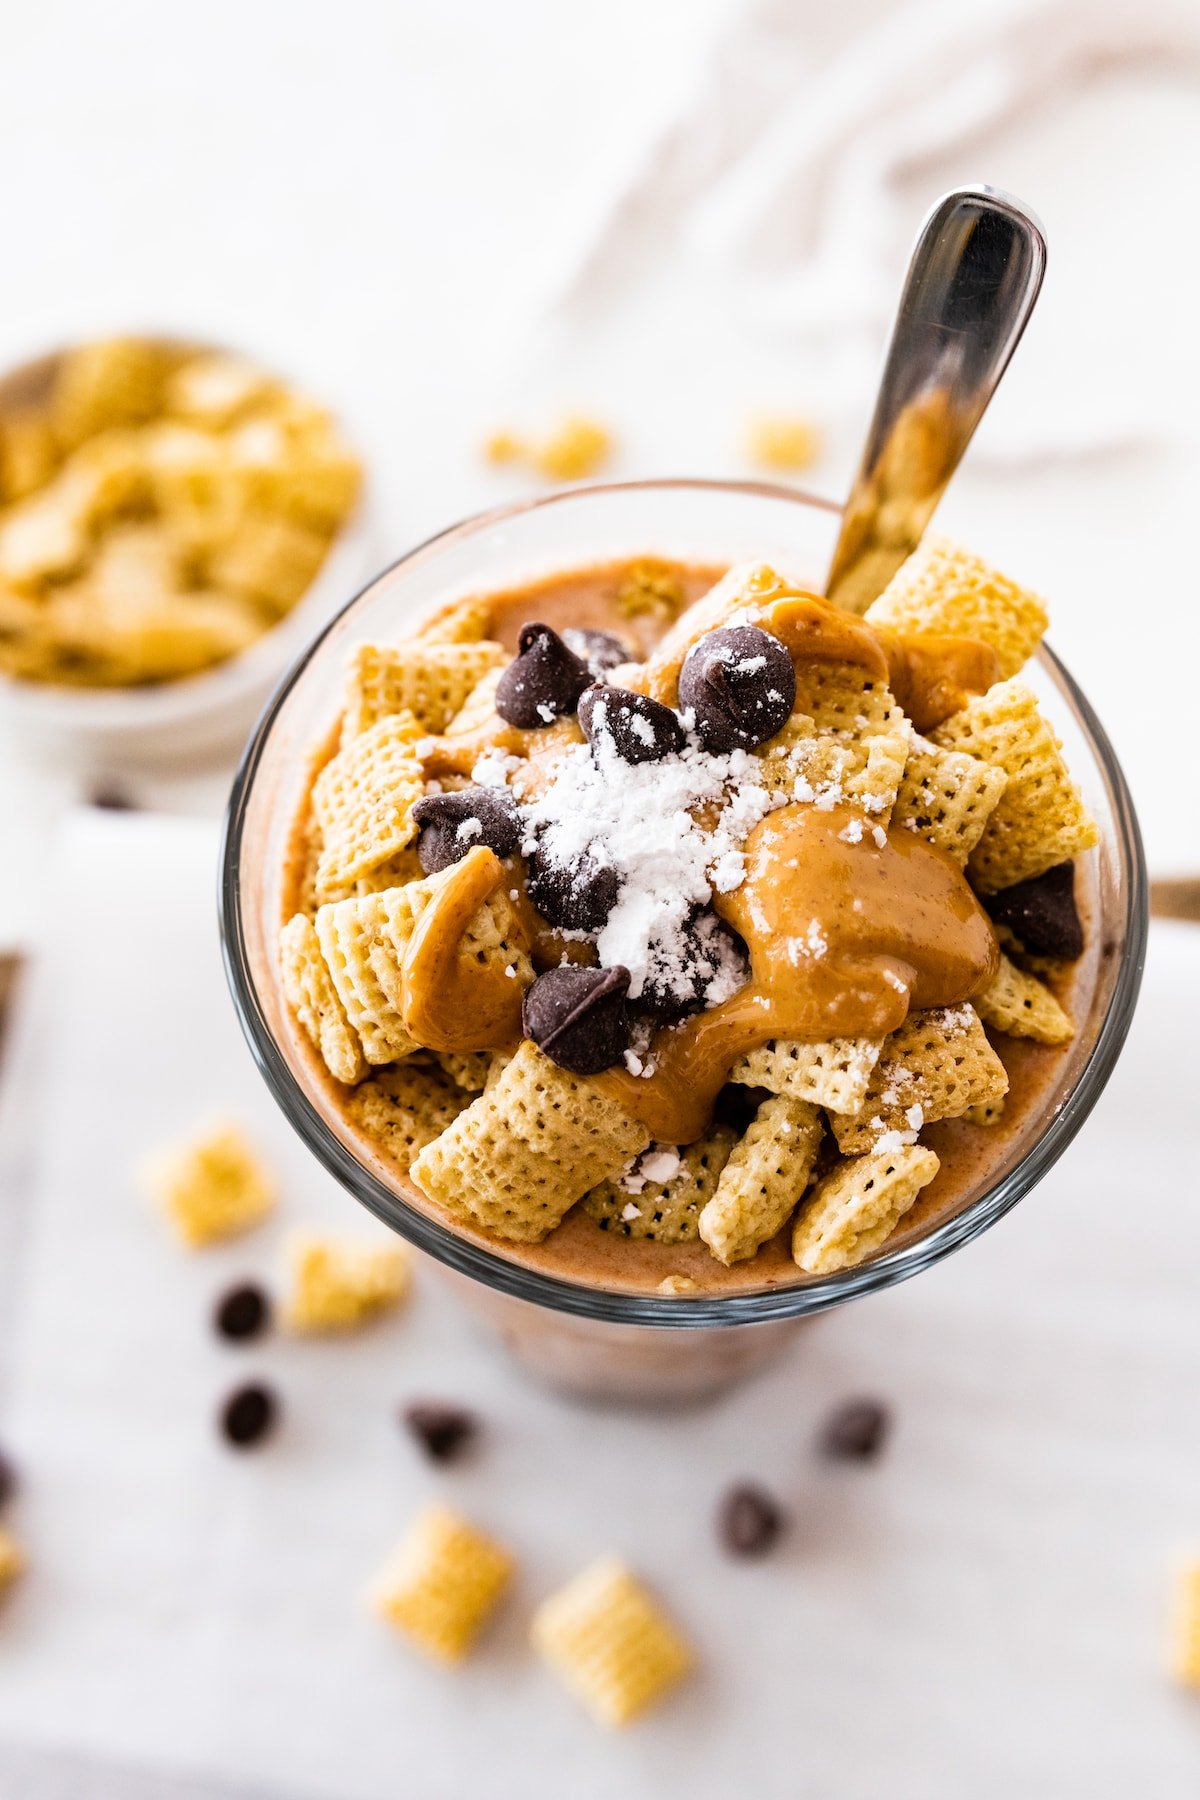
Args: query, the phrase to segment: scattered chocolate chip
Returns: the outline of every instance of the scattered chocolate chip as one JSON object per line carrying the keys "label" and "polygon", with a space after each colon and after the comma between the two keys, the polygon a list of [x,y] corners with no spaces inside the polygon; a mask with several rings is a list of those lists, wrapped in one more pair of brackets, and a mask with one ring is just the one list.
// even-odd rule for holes
{"label": "scattered chocolate chip", "polygon": [[833,1459],[868,1461],[878,1455],[883,1446],[890,1427],[889,1410],[880,1402],[866,1398],[847,1401],[831,1414],[823,1426],[819,1441],[822,1452]]}
{"label": "scattered chocolate chip", "polygon": [[594,676],[599,676],[633,660],[633,653],[618,637],[603,631],[568,628],[562,634],[564,642],[578,656],[585,660]]}
{"label": "scattered chocolate chip", "polygon": [[94,789],[89,795],[89,803],[94,809],[116,811],[133,811],[138,810],[136,802],[123,790],[113,785],[103,784]]}
{"label": "scattered chocolate chip", "polygon": [[271,1432],[277,1418],[278,1406],[274,1393],[264,1385],[253,1383],[239,1388],[229,1395],[222,1409],[220,1420],[222,1432],[230,1444],[238,1448],[248,1448],[259,1442]]}
{"label": "scattered chocolate chip", "polygon": [[558,1065],[577,1075],[595,1075],[619,1062],[631,1041],[625,1001],[630,979],[627,968],[594,969],[565,964],[541,974],[524,994],[522,1014],[524,1032]]}
{"label": "scattered chocolate chip", "polygon": [[679,1019],[703,1009],[710,989],[715,979],[735,968],[744,981],[749,967],[745,943],[711,908],[697,907],[687,919],[672,946],[671,974],[651,972],[633,1006],[662,1021]]}
{"label": "scattered chocolate chip", "polygon": [[731,626],[712,632],[698,642],[686,658],[678,680],[680,708],[690,708],[704,747],[714,753],[726,753],[736,748],[753,748],[775,735],[789,718],[795,701],[796,679],[791,657],[780,640],[755,626]]}
{"label": "scattered chocolate chip", "polygon": [[619,758],[628,764],[639,764],[661,760],[685,747],[686,735],[678,715],[668,707],[649,697],[602,684],[587,687],[578,702],[579,722],[589,742],[594,744],[602,738],[610,742]]}
{"label": "scattered chocolate chip", "polygon": [[235,1341],[244,1341],[259,1336],[269,1323],[270,1311],[269,1302],[263,1290],[253,1283],[242,1283],[228,1290],[219,1300],[213,1316],[214,1328],[220,1336]]}
{"label": "scattered chocolate chip", "polygon": [[552,724],[558,717],[574,712],[580,695],[593,679],[588,663],[574,653],[551,627],[538,623],[526,623],[519,632],[517,656],[503,672],[496,689],[495,708],[506,722],[522,729],[538,729]]}
{"label": "scattered chocolate chip", "polygon": [[0,1507],[6,1504],[16,1489],[16,1471],[11,1459],[0,1450]]}
{"label": "scattered chocolate chip", "polygon": [[784,1525],[784,1516],[778,1504],[763,1490],[754,1484],[737,1485],[725,1495],[720,1505],[718,1516],[719,1531],[726,1548],[736,1556],[755,1557],[765,1554],[776,1541]]}
{"label": "scattered chocolate chip", "polygon": [[432,1460],[443,1463],[455,1460],[478,1433],[478,1421],[469,1411],[450,1404],[435,1402],[414,1402],[405,1408],[402,1416],[405,1424]]}
{"label": "scattered chocolate chip", "polygon": [[1076,960],[1084,949],[1084,935],[1074,896],[1074,863],[1067,860],[1045,872],[985,898],[984,904],[992,919],[1012,930],[1025,950],[1033,954]]}
{"label": "scattered chocolate chip", "polygon": [[612,866],[597,863],[590,855],[569,869],[551,861],[536,847],[527,856],[527,892],[529,899],[548,924],[557,929],[596,932],[603,928],[616,903],[620,889],[620,876]]}
{"label": "scattered chocolate chip", "polygon": [[416,845],[418,858],[424,871],[431,875],[463,859],[475,845],[484,845],[500,857],[510,856],[517,849],[521,834],[514,800],[507,788],[472,787],[428,795],[415,803],[411,813],[420,828]]}

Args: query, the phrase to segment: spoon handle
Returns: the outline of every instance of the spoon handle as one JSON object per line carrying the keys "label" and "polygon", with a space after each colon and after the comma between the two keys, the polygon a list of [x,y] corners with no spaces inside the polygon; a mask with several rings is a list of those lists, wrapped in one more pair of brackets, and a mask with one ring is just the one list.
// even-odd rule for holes
{"label": "spoon handle", "polygon": [[934,204],[919,233],[903,287],[862,460],[847,503],[827,585],[828,596],[851,612],[863,612],[919,541],[990,400],[1027,323],[1042,284],[1046,258],[1045,236],[1036,216],[1017,199],[985,185],[955,189]]}

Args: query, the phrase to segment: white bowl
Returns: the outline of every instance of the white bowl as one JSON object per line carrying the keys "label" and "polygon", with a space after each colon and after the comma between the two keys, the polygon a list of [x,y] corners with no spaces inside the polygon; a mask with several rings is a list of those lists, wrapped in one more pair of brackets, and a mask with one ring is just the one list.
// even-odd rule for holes
{"label": "white bowl", "polygon": [[[0,675],[0,727],[6,741],[29,753],[81,766],[148,766],[166,774],[239,747],[279,676],[376,568],[366,482],[355,508],[334,538],[312,584],[283,618],[237,656],[195,675],[142,687],[96,688],[54,686]],[[29,399],[47,386],[60,352],[23,364],[0,377],[0,400]],[[185,348],[208,352],[216,346],[189,342]]]}

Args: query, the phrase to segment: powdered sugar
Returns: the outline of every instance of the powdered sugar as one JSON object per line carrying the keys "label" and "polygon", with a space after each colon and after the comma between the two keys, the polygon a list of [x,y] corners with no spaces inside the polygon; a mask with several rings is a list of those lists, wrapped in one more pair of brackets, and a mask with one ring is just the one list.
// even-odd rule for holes
{"label": "powdered sugar", "polygon": [[[542,861],[571,872],[586,859],[617,870],[622,879],[617,901],[595,940],[601,967],[623,965],[631,971],[630,996],[636,1000],[647,984],[683,999],[692,989],[695,963],[689,927],[697,909],[742,884],[745,872],[742,848],[749,833],[782,799],[764,786],[760,761],[743,749],[715,756],[690,741],[682,751],[636,765],[622,760],[603,731],[592,744],[568,748],[544,792],[521,810],[526,854],[536,849]],[[705,1005],[717,1005],[745,981],[745,966],[727,942],[715,943],[703,993]],[[693,815],[704,809],[703,824]]]}

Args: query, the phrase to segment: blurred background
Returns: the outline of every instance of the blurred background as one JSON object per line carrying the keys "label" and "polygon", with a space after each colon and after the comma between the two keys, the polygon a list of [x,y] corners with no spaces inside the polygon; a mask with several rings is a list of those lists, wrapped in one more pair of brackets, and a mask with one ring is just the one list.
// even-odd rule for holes
{"label": "blurred background", "polygon": [[[354,1342],[232,1351],[206,1324],[214,1295],[235,1276],[271,1277],[277,1232],[186,1260],[132,1194],[136,1154],[216,1107],[240,1117],[281,1175],[287,1217],[345,1221],[347,1207],[276,1117],[228,1014],[211,916],[216,830],[238,744],[133,757],[51,731],[0,694],[0,953],[5,989],[0,1111],[0,1439],[21,1477],[11,1519],[30,1566],[0,1614],[0,1795],[111,1800],[551,1793],[568,1765],[573,1796],[718,1795],[924,1796],[1194,1794],[1200,1775],[1200,1714],[1165,1672],[1171,1559],[1200,1539],[1200,1230],[1189,1128],[1200,976],[1196,926],[1155,924],[1141,1016],[1110,1092],[1065,1163],[1001,1229],[919,1281],[817,1324],[787,1364],[712,1409],[669,1422],[581,1412],[520,1384],[426,1283],[403,1314]],[[136,0],[50,0],[9,14],[0,80],[8,248],[0,370],[85,337],[145,331],[235,347],[288,377],[335,413],[367,470],[361,533],[326,611],[376,568],[465,513],[553,484],[537,468],[484,454],[498,431],[540,440],[577,414],[611,434],[604,476],[764,474],[753,428],[775,418],[812,426],[813,455],[781,477],[839,499],[853,475],[896,292],[920,217],[948,186],[981,179],[1020,194],[1046,223],[1050,269],[1034,322],[937,520],[1050,600],[1053,644],[1093,700],[1130,777],[1155,877],[1200,872],[1195,777],[1195,498],[1200,481],[1199,243],[1190,214],[1200,159],[1200,13],[1186,0],[841,0],[609,0],[602,10],[530,0],[346,0],[336,9],[216,0],[193,18]],[[603,1740],[523,1650],[528,1604],[580,1564],[615,1548],[648,1572],[701,1649],[695,1686],[624,1740]],[[447,1494],[516,1548],[524,1567],[518,1606],[461,1676],[425,1669],[361,1610],[358,1591],[420,1499]],[[393,1423],[398,1404],[431,1392],[476,1406],[487,1423],[481,1450],[453,1479],[424,1465]],[[793,1517],[779,1552],[758,1566],[730,1566],[711,1530],[716,1498],[739,1475],[766,1481]],[[211,1431],[212,1409],[252,1362],[280,1385],[287,1429],[259,1458],[231,1459]],[[886,1455],[867,1470],[831,1473],[811,1451],[827,1406],[857,1392],[882,1396],[895,1420]]]}

